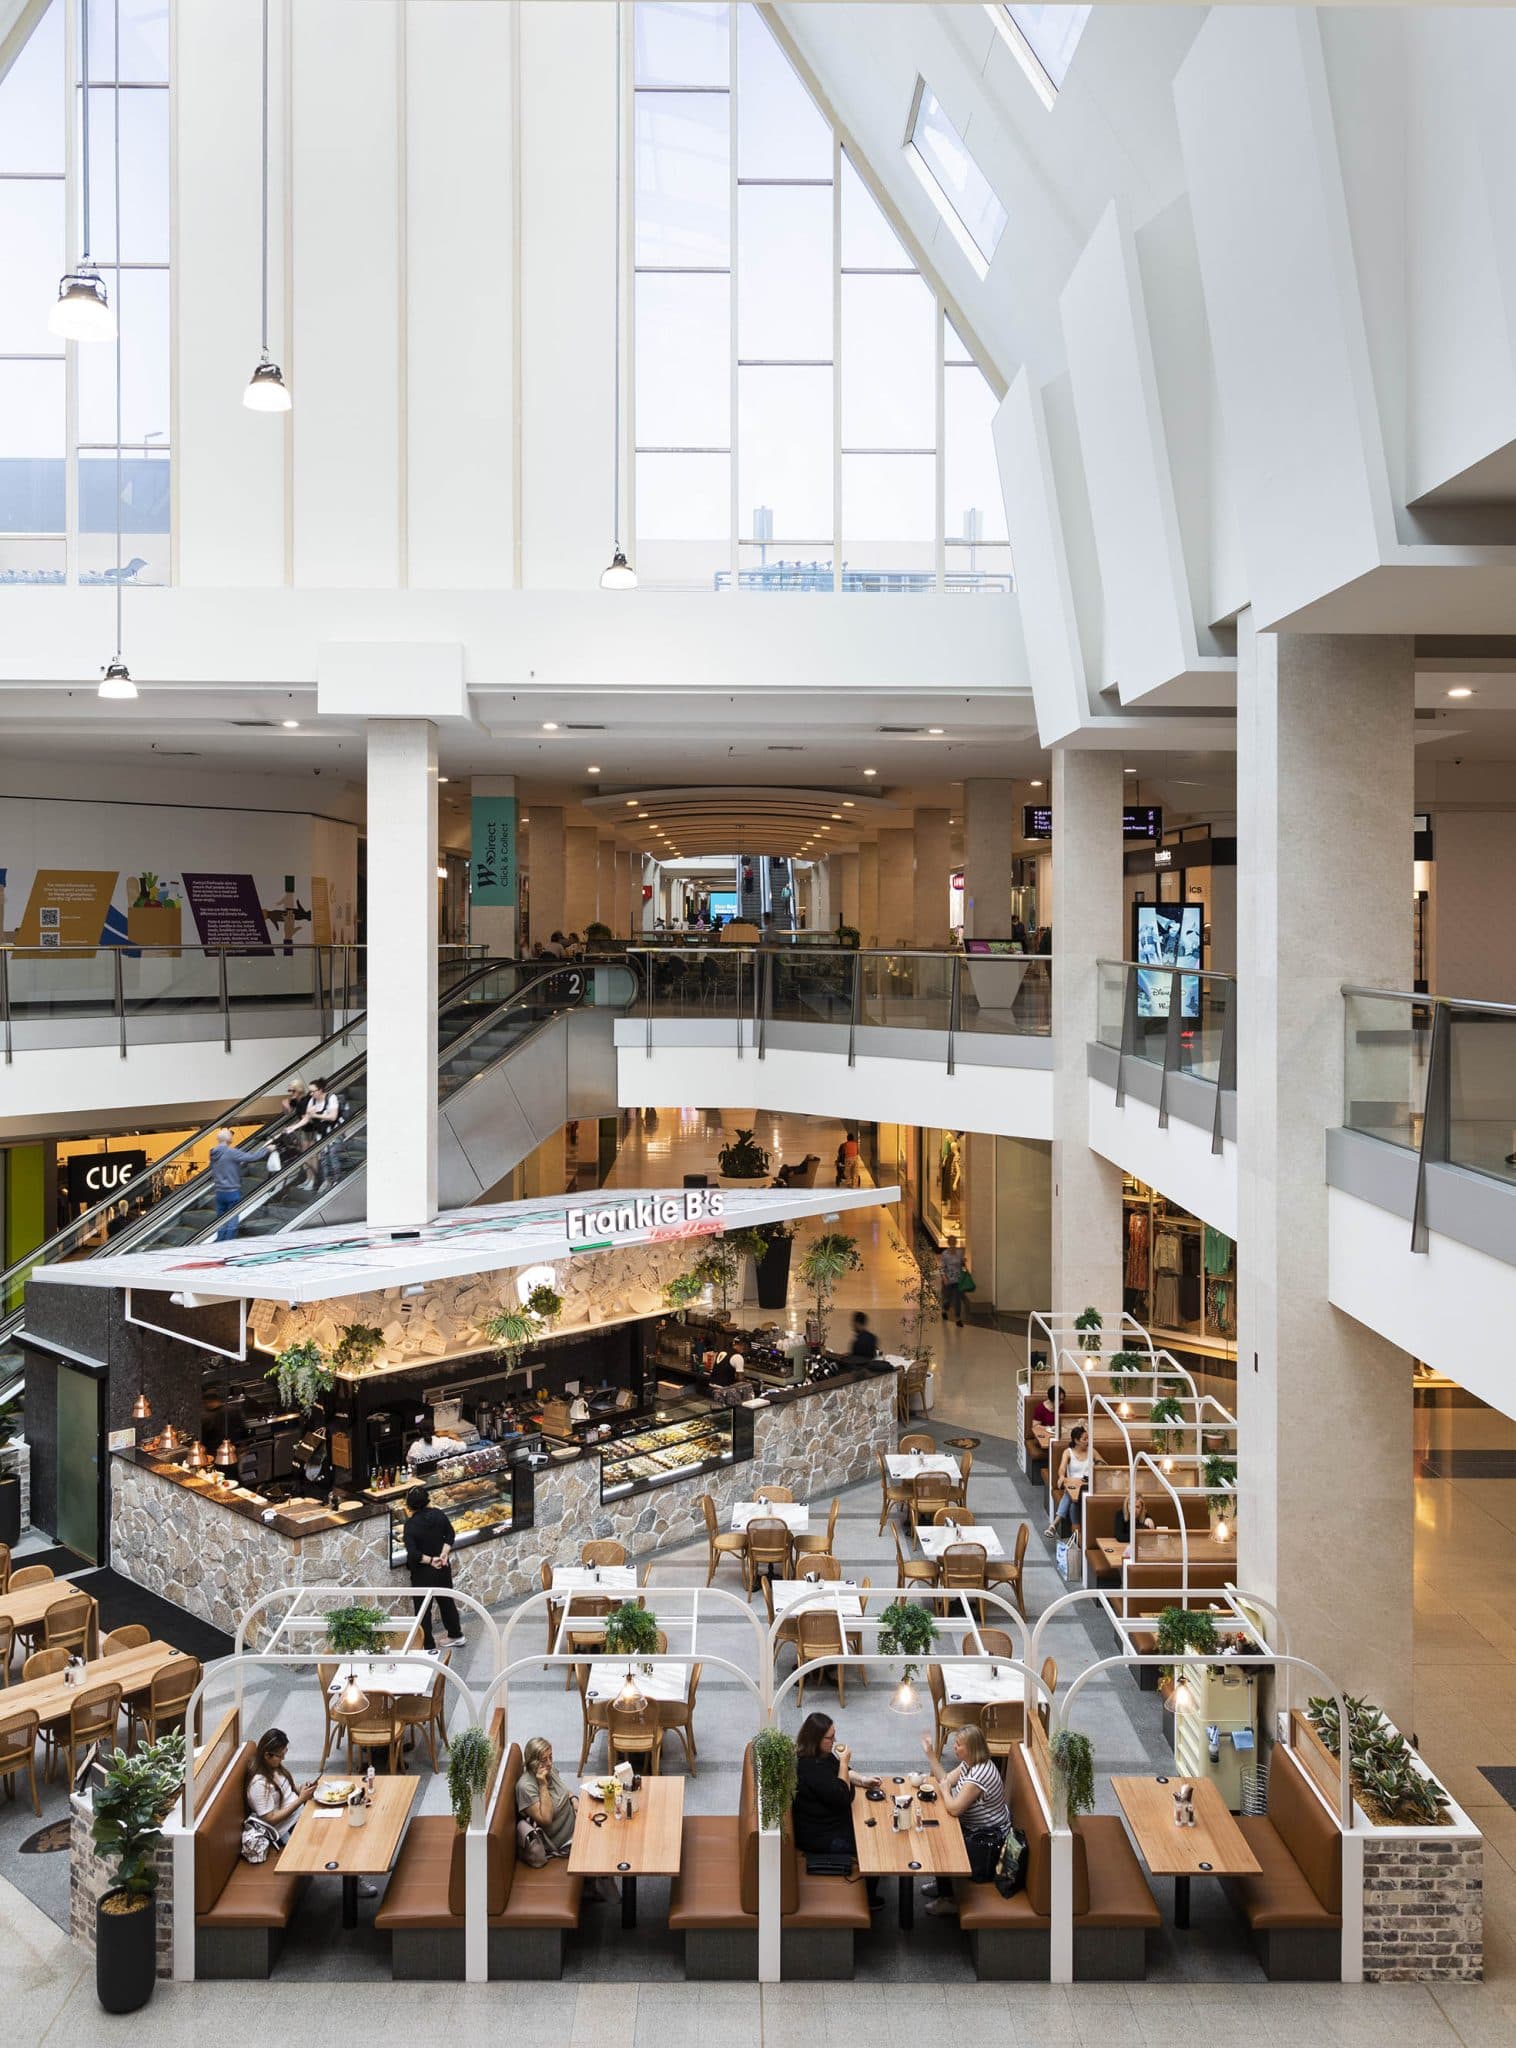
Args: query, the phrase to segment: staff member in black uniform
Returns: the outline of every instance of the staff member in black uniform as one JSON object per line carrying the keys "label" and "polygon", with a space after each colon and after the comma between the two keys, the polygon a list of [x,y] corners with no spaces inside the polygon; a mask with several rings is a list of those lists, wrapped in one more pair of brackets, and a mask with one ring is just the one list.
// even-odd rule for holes
{"label": "staff member in black uniform", "polygon": [[[411,1583],[417,1589],[452,1588],[450,1557],[457,1533],[444,1511],[431,1505],[427,1488],[415,1485],[405,1494],[408,1517],[403,1537]],[[465,1642],[455,1601],[443,1597],[421,1608],[423,1647],[429,1652],[435,1648],[432,1626],[433,1609],[439,1610],[448,1634],[442,1639],[448,1647],[461,1647]]]}

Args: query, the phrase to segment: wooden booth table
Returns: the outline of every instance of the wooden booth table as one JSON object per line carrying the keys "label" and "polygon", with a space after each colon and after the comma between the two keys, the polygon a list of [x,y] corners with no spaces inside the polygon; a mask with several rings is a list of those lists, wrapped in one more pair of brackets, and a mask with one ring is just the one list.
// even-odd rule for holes
{"label": "wooden booth table", "polygon": [[[340,1875],[342,1882],[342,1927],[348,1931],[357,1927],[357,1885],[360,1878],[386,1875],[390,1871],[407,1826],[419,1788],[418,1778],[383,1775],[375,1777],[373,1802],[364,1825],[355,1828],[348,1823],[345,1805],[324,1808],[311,1801],[277,1859],[280,1872],[302,1875]],[[361,1778],[345,1775],[322,1775],[317,1790],[363,1782]]]}
{"label": "wooden booth table", "polygon": [[[924,1803],[913,1797],[910,1829],[895,1830],[891,1823],[893,1797],[912,1791],[905,1776],[883,1775],[880,1787],[886,1798],[873,1802],[862,1789],[855,1794],[851,1809],[857,1863],[864,1877],[896,1876],[899,1880],[899,1926],[904,1932],[914,1927],[914,1888],[917,1877],[969,1875],[970,1866],[959,1820],[946,1811],[942,1798]],[[918,1828],[913,1824],[919,1814],[923,1824]]]}
{"label": "wooden booth table", "polygon": [[674,1875],[680,1869],[684,1794],[684,1779],[644,1775],[635,1798],[636,1810],[631,1818],[618,1820],[607,1814],[603,1802],[592,1793],[590,1780],[581,1786],[569,1860],[569,1872],[589,1878],[620,1878],[622,1887],[622,1927],[635,1929],[637,1908],[636,1881],[640,1875]]}
{"label": "wooden booth table", "polygon": [[88,1660],[78,1685],[67,1685],[62,1672],[0,1690],[0,1713],[7,1719],[18,1712],[36,1712],[43,1727],[52,1721],[66,1721],[73,1702],[88,1692],[107,1684],[120,1685],[124,1701],[148,1690],[159,1670],[188,1654],[159,1639],[111,1657]]}
{"label": "wooden booth table", "polygon": [[947,1548],[955,1544],[976,1545],[984,1549],[987,1559],[1003,1559],[1005,1553],[997,1532],[986,1523],[964,1524],[955,1530],[944,1525],[932,1524],[917,1525],[917,1540],[923,1555],[938,1562]]}
{"label": "wooden booth table", "polygon": [[[57,1578],[0,1595],[0,1620],[9,1620],[17,1631],[38,1626],[53,1605],[84,1595],[88,1590],[68,1579]],[[92,1597],[88,1644],[92,1656],[98,1654],[98,1606]]]}
{"label": "wooden booth table", "polygon": [[[1171,1777],[1114,1776],[1110,1782],[1151,1874],[1173,1876],[1175,1883],[1175,1926],[1184,1930],[1190,1923],[1190,1882],[1192,1875],[1236,1875],[1257,1873],[1261,1868],[1216,1787],[1208,1778],[1184,1779],[1177,1772]],[[1192,1784],[1196,1822],[1193,1827],[1179,1828],[1173,1822],[1173,1793],[1180,1783]]]}

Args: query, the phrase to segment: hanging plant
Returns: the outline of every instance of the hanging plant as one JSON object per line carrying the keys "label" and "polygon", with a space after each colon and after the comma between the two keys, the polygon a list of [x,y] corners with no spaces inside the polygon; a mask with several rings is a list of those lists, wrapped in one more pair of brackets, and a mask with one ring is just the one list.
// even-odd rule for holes
{"label": "hanging plant", "polygon": [[1098,1310],[1092,1306],[1088,1306],[1075,1317],[1074,1326],[1077,1336],[1077,1345],[1080,1352],[1098,1354],[1102,1347],[1103,1318]]}
{"label": "hanging plant", "polygon": [[376,1655],[385,1650],[388,1616],[380,1608],[359,1604],[350,1604],[329,1610],[326,1616],[326,1637],[328,1649],[339,1656]]}
{"label": "hanging plant", "polygon": [[915,1676],[916,1662],[928,1656],[938,1631],[927,1607],[895,1600],[881,1612],[878,1651],[881,1656],[901,1656],[911,1660],[902,1667],[902,1679],[907,1682]]}
{"label": "hanging plant", "polygon": [[670,1279],[661,1290],[666,1307],[683,1320],[689,1306],[703,1291],[707,1282],[697,1266]]}
{"label": "hanging plant", "polygon": [[449,1798],[456,1827],[461,1833],[470,1825],[475,1800],[484,1798],[492,1778],[496,1754],[495,1747],[484,1729],[472,1726],[454,1735],[449,1745],[447,1774]]}
{"label": "hanging plant", "polygon": [[861,1270],[863,1261],[856,1239],[842,1232],[825,1232],[818,1236],[805,1251],[799,1263],[800,1277],[815,1293],[815,1314],[821,1349],[825,1347],[827,1320],[837,1283],[846,1273]]}
{"label": "hanging plant", "polygon": [[342,1327],[338,1344],[332,1353],[332,1364],[334,1368],[360,1374],[367,1369],[383,1346],[383,1335],[379,1328],[356,1323]]}
{"label": "hanging plant", "polygon": [[656,1616],[651,1610],[629,1601],[613,1609],[605,1618],[604,1647],[607,1656],[650,1657],[657,1654],[659,1633]]}
{"label": "hanging plant", "polygon": [[322,1396],[329,1392],[334,1384],[333,1376],[326,1366],[319,1348],[312,1339],[280,1352],[265,1377],[276,1382],[280,1399],[285,1405],[298,1407],[303,1414],[311,1413]]}
{"label": "hanging plant", "polygon": [[490,1317],[483,1326],[483,1333],[506,1360],[511,1370],[519,1365],[522,1352],[540,1333],[541,1323],[528,1307],[512,1308],[506,1307]]}
{"label": "hanging plant", "polygon": [[[1214,1621],[1210,1613],[1171,1606],[1162,1610],[1159,1616],[1155,1642],[1156,1653],[1178,1657],[1190,1651],[1204,1655],[1216,1655],[1219,1647]],[[1178,1666],[1168,1666],[1159,1675],[1170,1682],[1177,1680]]]}
{"label": "hanging plant", "polygon": [[786,1732],[774,1727],[764,1727],[754,1736],[753,1749],[761,1824],[766,1829],[779,1828],[793,1804],[798,1780],[797,1754],[795,1742]]}
{"label": "hanging plant", "polygon": [[1133,1379],[1143,1370],[1145,1362],[1142,1354],[1124,1350],[1112,1355],[1108,1369],[1113,1391],[1117,1398],[1124,1398],[1129,1394]]}
{"label": "hanging plant", "polygon": [[1176,1426],[1184,1420],[1180,1400],[1171,1394],[1165,1394],[1153,1403],[1149,1417],[1153,1450],[1161,1456],[1170,1455],[1176,1448],[1180,1433]]}
{"label": "hanging plant", "polygon": [[564,1310],[564,1298],[548,1283],[540,1283],[529,1291],[525,1305],[527,1311],[545,1327],[550,1327],[558,1321]]}
{"label": "hanging plant", "polygon": [[1055,1815],[1060,1811],[1069,1822],[1082,1813],[1093,1813],[1095,1806],[1094,1764],[1091,1744],[1085,1735],[1063,1728],[1051,1739],[1050,1750],[1053,1765]]}
{"label": "hanging plant", "polygon": [[1204,1480],[1208,1489],[1207,1508],[1213,1519],[1235,1520],[1235,1498],[1236,1462],[1235,1458],[1219,1454],[1205,1456],[1203,1463]]}

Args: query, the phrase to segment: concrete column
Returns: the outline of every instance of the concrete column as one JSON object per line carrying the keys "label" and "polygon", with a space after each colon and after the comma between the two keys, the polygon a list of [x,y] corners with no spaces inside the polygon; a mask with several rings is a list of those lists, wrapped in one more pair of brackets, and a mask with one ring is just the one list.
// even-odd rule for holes
{"label": "concrete column", "polygon": [[1097,1035],[1097,960],[1123,958],[1123,774],[1120,753],[1058,750],[1053,755],[1052,795],[1054,820],[1052,1029],[1055,1062],[1054,1081],[1052,1308],[1073,1313],[1093,1304],[1111,1324],[1122,1307],[1121,1173],[1089,1148],[1087,1043]]}
{"label": "concrete column", "polygon": [[529,932],[533,946],[545,944],[554,930],[567,931],[564,879],[564,813],[560,806],[545,806],[534,800],[528,813],[527,864],[529,880]]}
{"label": "concrete column", "polygon": [[[637,878],[640,873],[640,860],[629,850],[620,849],[616,853],[616,887],[615,898],[616,912],[612,927],[618,937],[636,938],[638,930],[637,908],[640,908],[640,892],[637,888]],[[634,891],[639,901],[634,908]]]}
{"label": "concrete column", "polygon": [[841,853],[832,858],[836,881],[834,908],[834,924],[839,913],[843,923],[856,929],[860,928],[860,854],[856,851]]}
{"label": "concrete column", "polygon": [[950,815],[946,809],[918,809],[914,815],[913,943],[918,946],[944,947],[949,941],[949,879],[952,871]]}
{"label": "concrete column", "polygon": [[564,931],[576,931],[582,937],[587,924],[595,919],[598,883],[598,835],[593,827],[570,826],[564,830]]}
{"label": "concrete column", "polygon": [[1286,1615],[1295,1649],[1412,1730],[1413,1622],[1412,1376],[1409,1358],[1329,1304],[1324,1132],[1342,1119],[1342,983],[1408,988],[1412,937],[1407,893],[1410,822],[1413,814],[1413,644],[1409,637],[1255,635],[1245,612],[1238,633],[1238,1242],[1239,1584],[1274,1600]]}
{"label": "concrete column", "polygon": [[1013,786],[1009,781],[966,779],[964,783],[964,927],[965,937],[1007,939],[1011,936],[1012,845],[1015,822]]}
{"label": "concrete column", "polygon": [[865,842],[860,845],[858,853],[858,924],[863,948],[873,947],[879,944],[879,849],[875,842]]}
{"label": "concrete column", "polygon": [[809,929],[819,932],[830,929],[835,921],[831,905],[831,861],[823,859],[816,862],[811,871]]}
{"label": "concrete column", "polygon": [[621,921],[617,901],[617,851],[613,840],[603,839],[598,842],[597,861],[598,870],[596,912],[598,921],[608,926],[613,935],[620,935]]}
{"label": "concrete column", "polygon": [[[469,934],[472,943],[483,945],[492,957],[515,958],[519,951],[521,905],[519,881],[522,838],[518,811],[516,857],[516,903],[509,905],[488,905],[471,901],[469,909]],[[475,796],[517,797],[515,776],[474,776],[470,783],[470,800]]]}
{"label": "concrete column", "polygon": [[437,1206],[437,1043],[436,954],[438,933],[436,728],[428,720],[371,720],[367,728],[367,807],[372,826],[368,838],[368,998],[366,1122],[366,1198],[370,1226],[411,1229],[431,1221]]}
{"label": "concrete column", "polygon": [[878,835],[877,858],[877,918],[878,942],[885,947],[914,944],[914,873],[915,843],[914,832],[906,829],[881,829]]}

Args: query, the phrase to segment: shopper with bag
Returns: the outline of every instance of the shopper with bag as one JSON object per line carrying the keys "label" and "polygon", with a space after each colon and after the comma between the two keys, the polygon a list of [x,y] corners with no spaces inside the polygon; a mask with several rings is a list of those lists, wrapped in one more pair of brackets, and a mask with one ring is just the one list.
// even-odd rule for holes
{"label": "shopper with bag", "polygon": [[214,1234],[217,1241],[235,1239],[239,1226],[236,1218],[227,1214],[237,1209],[243,1200],[242,1174],[244,1167],[253,1164],[268,1153],[272,1148],[240,1148],[235,1145],[231,1128],[224,1128],[219,1132],[209,1158],[209,1170],[215,1197],[215,1211],[219,1226]]}
{"label": "shopper with bag", "polygon": [[[970,1864],[969,1879],[979,1884],[993,1881],[996,1877],[1002,1845],[1013,1821],[1000,1771],[991,1756],[981,1727],[973,1724],[954,1731],[951,1748],[957,1762],[948,1770],[934,1753],[931,1735],[922,1734],[922,1746],[946,1811],[959,1820]],[[951,1878],[938,1877],[936,1898],[926,1910],[939,1917],[957,1912]]]}
{"label": "shopper with bag", "polygon": [[973,1286],[966,1269],[965,1255],[955,1235],[950,1235],[939,1255],[939,1276],[941,1299],[941,1315],[944,1323],[952,1313],[958,1327],[963,1327],[963,1295]]}

